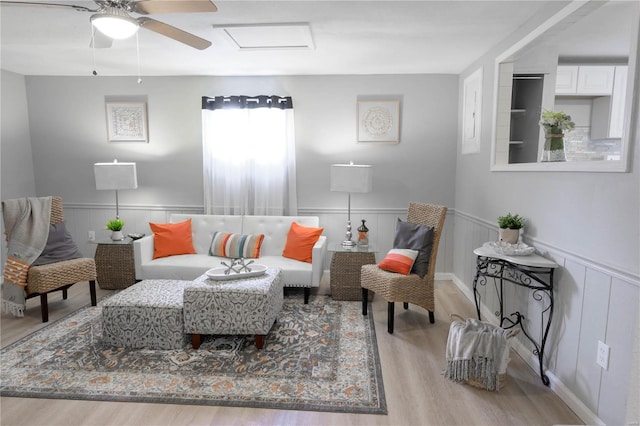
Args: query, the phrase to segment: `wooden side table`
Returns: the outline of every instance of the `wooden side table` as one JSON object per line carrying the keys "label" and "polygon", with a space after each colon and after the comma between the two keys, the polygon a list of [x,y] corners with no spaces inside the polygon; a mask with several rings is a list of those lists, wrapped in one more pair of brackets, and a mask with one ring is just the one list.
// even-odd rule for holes
{"label": "wooden side table", "polygon": [[121,241],[114,241],[108,240],[96,241],[97,246],[94,258],[95,259],[98,285],[102,289],[124,289],[136,283],[133,247],[133,242],[129,237]]}
{"label": "wooden side table", "polygon": [[375,264],[376,260],[375,255],[376,251],[370,246],[364,247],[343,247],[339,242],[328,249],[332,253],[332,257],[330,267],[330,287],[332,298],[336,300],[355,301],[362,301],[362,289],[360,285],[361,267],[367,264]]}

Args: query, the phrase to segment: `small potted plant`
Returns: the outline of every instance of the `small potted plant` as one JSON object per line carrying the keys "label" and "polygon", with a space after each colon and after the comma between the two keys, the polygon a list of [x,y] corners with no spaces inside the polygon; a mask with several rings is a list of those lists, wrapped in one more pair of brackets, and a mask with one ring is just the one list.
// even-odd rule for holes
{"label": "small potted plant", "polygon": [[520,229],[524,227],[525,219],[517,214],[513,215],[509,213],[506,215],[498,217],[499,233],[499,240],[508,243],[513,244],[517,244],[519,239]]}
{"label": "small potted plant", "polygon": [[564,146],[564,131],[573,129],[575,125],[570,116],[562,111],[554,112],[547,109],[542,112],[540,124],[544,128],[545,134],[545,141],[542,159],[543,162],[554,161],[566,161]]}
{"label": "small potted plant", "polygon": [[123,236],[122,230],[124,226],[124,222],[119,218],[115,218],[117,219],[112,219],[108,221],[106,225],[106,229],[108,229],[112,231],[111,239],[114,241],[119,241],[124,239],[124,234]]}

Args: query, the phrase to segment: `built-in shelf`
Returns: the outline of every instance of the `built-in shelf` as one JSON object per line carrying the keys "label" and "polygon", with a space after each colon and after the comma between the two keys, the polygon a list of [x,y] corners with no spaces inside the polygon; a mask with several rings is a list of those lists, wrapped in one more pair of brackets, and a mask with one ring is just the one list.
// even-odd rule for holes
{"label": "built-in shelf", "polygon": [[539,125],[540,115],[540,105],[542,105],[542,94],[544,82],[543,74],[513,74],[510,115],[509,144],[509,163],[524,163],[535,162],[538,154],[538,148],[540,129]]}

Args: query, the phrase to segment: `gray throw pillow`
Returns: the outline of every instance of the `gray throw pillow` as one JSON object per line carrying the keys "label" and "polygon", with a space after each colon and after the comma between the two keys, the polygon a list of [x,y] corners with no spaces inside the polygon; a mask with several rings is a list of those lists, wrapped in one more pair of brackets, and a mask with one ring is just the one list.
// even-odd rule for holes
{"label": "gray throw pillow", "polygon": [[418,250],[419,253],[410,272],[418,274],[422,279],[427,274],[429,266],[429,262],[433,245],[434,229],[435,228],[403,221],[398,219],[396,230],[396,234],[394,239],[393,248],[400,248]]}
{"label": "gray throw pillow", "polygon": [[65,222],[59,222],[61,223],[51,224],[50,226],[48,238],[45,248],[40,255],[32,264],[33,266],[44,265],[67,260],[83,257],[68,231],[66,229]]}

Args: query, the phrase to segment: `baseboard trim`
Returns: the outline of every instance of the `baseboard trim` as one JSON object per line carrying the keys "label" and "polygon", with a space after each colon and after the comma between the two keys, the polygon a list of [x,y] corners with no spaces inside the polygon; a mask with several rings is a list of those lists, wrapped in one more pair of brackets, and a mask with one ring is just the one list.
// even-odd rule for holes
{"label": "baseboard trim", "polygon": [[594,413],[567,387],[551,372],[547,370],[546,374],[550,381],[550,387],[576,414],[582,420],[588,425],[606,426],[606,423],[604,422]]}
{"label": "baseboard trim", "polygon": [[[545,373],[550,381],[550,389],[559,396],[562,401],[586,424],[593,425],[604,425],[606,424],[582,402],[575,394],[550,371],[546,369]],[[538,361],[536,356],[532,354],[531,350],[514,338],[513,349],[537,375],[538,373]],[[454,273],[448,273],[449,278],[459,289],[468,300],[475,305],[472,289],[468,288]],[[495,317],[489,308],[488,309],[483,303],[480,307],[481,315],[489,322],[498,325]]]}

